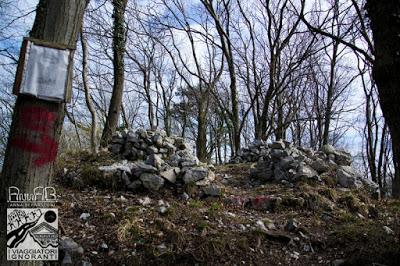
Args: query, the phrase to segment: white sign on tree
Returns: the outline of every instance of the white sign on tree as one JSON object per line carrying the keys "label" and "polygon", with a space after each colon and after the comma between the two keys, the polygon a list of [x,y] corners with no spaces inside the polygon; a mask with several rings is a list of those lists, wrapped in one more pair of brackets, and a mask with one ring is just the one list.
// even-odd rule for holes
{"label": "white sign on tree", "polygon": [[60,49],[38,45],[31,41],[27,41],[23,62],[20,62],[22,68],[21,75],[21,82],[19,88],[19,93],[32,95],[38,98],[53,101],[65,101],[67,97],[66,95],[70,60],[70,55],[71,51],[68,49]]}

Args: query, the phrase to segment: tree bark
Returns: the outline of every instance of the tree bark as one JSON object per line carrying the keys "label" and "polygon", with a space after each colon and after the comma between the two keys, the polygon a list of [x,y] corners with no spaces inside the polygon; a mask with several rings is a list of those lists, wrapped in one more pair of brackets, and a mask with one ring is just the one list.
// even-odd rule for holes
{"label": "tree bark", "polygon": [[392,193],[395,198],[400,198],[400,105],[398,101],[400,95],[400,77],[399,73],[400,65],[400,42],[399,38],[400,34],[400,2],[397,0],[388,0],[384,1],[372,0],[368,0],[366,5],[371,22],[371,26],[373,33],[373,37],[375,45],[375,59],[373,67],[373,77],[377,85],[382,111],[390,131],[392,140],[393,158],[395,174]]}
{"label": "tree bark", "polygon": [[118,125],[119,117],[120,117],[122,100],[124,85],[124,59],[126,38],[125,37],[125,21],[124,16],[127,3],[127,0],[113,0],[114,11],[113,12],[114,21],[113,38],[113,53],[114,57],[113,61],[114,75],[114,82],[112,95],[109,107],[108,114],[105,125],[102,135],[101,142],[101,147],[106,147],[110,141],[115,132]]}
{"label": "tree bark", "polygon": [[[42,100],[26,95],[18,95],[14,110],[1,178],[0,196],[1,200],[0,221],[1,234],[0,243],[0,262],[6,262],[6,209],[7,191],[10,186],[16,186],[22,191],[30,194],[35,187],[51,185],[53,170],[65,113],[64,109],[65,103],[53,102]],[[30,37],[53,43],[75,47],[87,0],[41,0],[38,5],[35,21],[30,33]],[[41,262],[9,262],[9,265],[41,265]]]}

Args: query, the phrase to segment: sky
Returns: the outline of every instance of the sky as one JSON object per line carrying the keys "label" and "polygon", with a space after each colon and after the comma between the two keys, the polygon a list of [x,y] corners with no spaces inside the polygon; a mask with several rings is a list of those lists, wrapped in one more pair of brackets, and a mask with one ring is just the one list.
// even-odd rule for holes
{"label": "sky", "polygon": [[[38,2],[38,0],[15,0],[12,4],[11,9],[2,11],[3,12],[12,10],[11,16],[3,17],[0,23],[1,27],[1,33],[11,37],[6,40],[0,40],[0,49],[5,48],[12,47],[11,52],[18,54],[20,44],[24,35],[27,36],[35,18],[33,13],[27,16],[21,16],[28,13],[34,9]],[[360,151],[361,143],[360,133],[354,129],[350,129],[346,134],[345,140],[346,146],[354,155]],[[352,93],[354,96],[349,99],[348,106],[357,106],[361,104],[363,97],[359,97],[362,93],[361,87],[357,85],[358,80],[353,86],[354,89]],[[191,51],[189,46],[182,45],[181,48],[184,55],[188,58],[189,62],[192,61]],[[204,44],[196,43],[196,49],[199,54],[205,53],[206,49]],[[177,37],[182,39],[183,44],[187,43],[186,37],[184,33],[178,33],[175,30]],[[193,28],[199,29],[200,27],[195,24],[191,24]],[[189,2],[192,4],[199,3],[199,0]],[[4,27],[10,23],[12,23],[12,27]],[[360,115],[352,113],[351,116]]]}

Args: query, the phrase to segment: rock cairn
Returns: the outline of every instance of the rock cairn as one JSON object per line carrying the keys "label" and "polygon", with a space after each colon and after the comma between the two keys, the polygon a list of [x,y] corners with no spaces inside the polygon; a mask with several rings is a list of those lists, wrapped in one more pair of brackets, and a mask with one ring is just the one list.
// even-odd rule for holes
{"label": "rock cairn", "polygon": [[272,143],[268,144],[263,141],[257,141],[248,147],[240,150],[237,156],[230,163],[258,162],[251,169],[251,177],[267,181],[275,181],[292,184],[298,181],[306,179],[310,180],[325,181],[330,178],[332,182],[345,188],[359,188],[365,185],[372,191],[376,192],[378,188],[377,184],[369,180],[364,178],[351,166],[352,160],[351,154],[345,151],[336,149],[330,145],[325,145],[318,151],[306,148],[293,146],[290,142],[280,140]]}
{"label": "rock cairn", "polygon": [[109,166],[102,166],[98,169],[105,175],[118,175],[124,182],[128,190],[136,190],[142,187],[152,190],[158,190],[167,184],[193,184],[204,187],[209,186],[215,177],[213,170],[213,166],[201,163],[195,155],[188,141],[183,138],[175,136],[168,137],[165,131],[159,130],[154,131],[141,129],[135,130],[125,130],[114,135],[111,143],[109,149],[113,154],[121,156],[124,160]]}

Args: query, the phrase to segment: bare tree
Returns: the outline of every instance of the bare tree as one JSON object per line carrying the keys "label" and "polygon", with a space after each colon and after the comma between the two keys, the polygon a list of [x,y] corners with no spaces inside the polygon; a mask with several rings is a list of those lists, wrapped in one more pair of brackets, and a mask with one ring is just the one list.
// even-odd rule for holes
{"label": "bare tree", "polygon": [[[232,2],[229,0],[216,0],[216,7],[213,0],[200,0],[214,21],[220,40],[221,48],[226,60],[228,68],[230,81],[230,87],[231,109],[229,116],[232,122],[233,130],[233,153],[235,154],[240,148],[241,144],[241,140],[239,108],[239,103],[237,89],[235,62],[233,51],[233,46],[230,34],[230,29],[232,6]],[[223,11],[218,13],[217,10],[221,10]]]}
{"label": "bare tree", "polygon": [[121,113],[121,109],[122,99],[124,87],[124,59],[126,38],[125,37],[125,21],[124,16],[127,3],[127,0],[113,0],[114,11],[113,15],[114,19],[113,42],[113,52],[114,56],[113,60],[114,74],[114,81],[113,90],[109,107],[108,114],[101,138],[101,146],[107,146],[112,136],[115,132],[118,125],[119,118]]}
{"label": "bare tree", "polygon": [[90,140],[90,148],[92,153],[96,154],[98,149],[97,144],[97,116],[95,108],[91,96],[89,83],[88,78],[88,56],[87,41],[85,36],[82,30],[80,36],[81,41],[82,53],[82,77],[83,85],[85,93],[85,98],[87,107],[91,115],[91,119]]}

